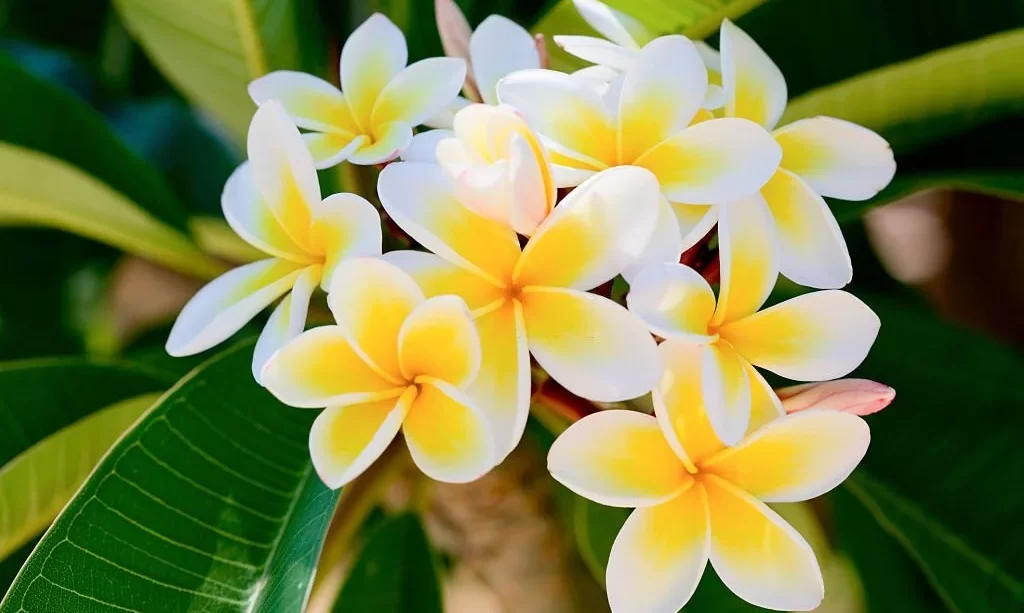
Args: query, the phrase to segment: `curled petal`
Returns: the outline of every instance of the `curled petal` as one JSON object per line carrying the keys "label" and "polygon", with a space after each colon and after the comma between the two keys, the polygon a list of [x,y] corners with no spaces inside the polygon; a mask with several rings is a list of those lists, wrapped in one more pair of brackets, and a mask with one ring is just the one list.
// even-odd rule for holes
{"label": "curled petal", "polygon": [[554,184],[546,158],[538,158],[534,149],[528,140],[519,134],[512,134],[510,144],[508,172],[511,193],[508,220],[513,229],[525,236],[531,236],[547,216],[555,202]]}
{"label": "curled petal", "polygon": [[311,246],[319,252],[324,254],[325,261],[321,283],[325,292],[338,263],[347,258],[380,256],[382,249],[382,229],[379,215],[373,205],[360,196],[348,193],[338,193],[330,196],[314,207],[310,233]]}
{"label": "curled petal", "polygon": [[313,159],[317,169],[325,169],[333,167],[347,160],[356,151],[370,143],[370,137],[362,134],[354,136],[348,134],[311,132],[301,135]]}
{"label": "curled petal", "polygon": [[604,505],[622,507],[648,507],[670,501],[694,483],[667,443],[654,416],[623,410],[605,410],[587,416],[573,424],[556,439],[548,454],[548,468],[555,479],[577,494]]}
{"label": "curled petal", "polygon": [[532,36],[523,28],[508,18],[498,15],[490,15],[481,22],[470,38],[469,49],[476,83],[483,103],[492,105],[497,104],[496,84],[499,80],[514,71],[526,69],[537,69],[541,67],[540,58]]}
{"label": "curled petal", "polygon": [[317,417],[310,432],[309,442],[312,462],[322,481],[330,488],[337,489],[352,481],[376,461],[396,436],[415,396],[415,389],[410,389],[399,397],[369,403],[328,408]]}
{"label": "curled petal", "polygon": [[782,405],[788,414],[810,409],[836,410],[862,416],[869,415],[885,408],[894,400],[896,393],[894,389],[886,385],[865,379],[840,379],[838,380],[792,386],[777,390],[777,394],[782,400]]}
{"label": "curled petal", "polygon": [[344,44],[341,55],[340,66],[342,88],[355,122],[360,126],[362,132],[368,134],[373,131],[372,113],[378,97],[384,89],[405,67],[408,60],[407,44],[401,30],[382,14],[375,13],[353,31]]}
{"label": "curled petal", "polygon": [[660,382],[652,392],[655,415],[667,440],[677,454],[690,469],[696,471],[696,463],[722,449],[724,445],[715,433],[705,409],[701,370],[703,350],[701,346],[667,340],[658,347],[665,364],[665,368]]}
{"label": "curled petal", "polygon": [[642,24],[628,15],[609,6],[597,0],[573,0],[576,9],[587,23],[605,37],[617,44],[625,47],[636,48],[643,44],[650,35]]}
{"label": "curled petal", "polygon": [[749,119],[768,129],[772,129],[781,117],[787,102],[787,90],[785,80],[779,68],[749,36],[727,19],[722,22],[720,38],[722,82],[726,97],[725,106],[727,116]]}
{"label": "curled petal", "polygon": [[313,256],[297,244],[284,229],[270,208],[256,190],[251,164],[246,161],[234,171],[225,184],[221,199],[223,212],[226,220],[233,230],[244,240],[258,249],[270,255],[301,263],[313,262]]}
{"label": "curled petal", "polygon": [[689,343],[704,344],[714,340],[708,333],[708,325],[715,308],[715,297],[710,286],[701,275],[689,267],[676,263],[662,263],[649,266],[641,271],[634,279],[627,297],[628,309],[645,321],[653,333],[665,339]]}
{"label": "curled petal", "polygon": [[323,270],[322,265],[314,265],[303,270],[296,280],[291,291],[275,309],[260,335],[255,346],[252,367],[254,379],[260,383],[263,368],[269,358],[289,341],[299,335],[304,329],[311,295],[320,281]]}
{"label": "curled petal", "polygon": [[365,165],[381,164],[396,159],[410,145],[413,135],[412,127],[401,120],[381,125],[375,128],[375,139],[349,154],[348,159],[352,164]]}
{"label": "curled petal", "polygon": [[571,55],[596,65],[620,71],[629,69],[635,62],[637,55],[637,49],[620,45],[603,39],[589,36],[571,35],[556,35],[552,39],[557,45]]}
{"label": "curled petal", "polygon": [[179,314],[166,341],[166,350],[170,355],[178,357],[199,353],[220,343],[235,333],[266,307],[290,289],[303,268],[302,264],[275,259],[267,259],[251,263],[232,270],[211,281],[192,297]]}

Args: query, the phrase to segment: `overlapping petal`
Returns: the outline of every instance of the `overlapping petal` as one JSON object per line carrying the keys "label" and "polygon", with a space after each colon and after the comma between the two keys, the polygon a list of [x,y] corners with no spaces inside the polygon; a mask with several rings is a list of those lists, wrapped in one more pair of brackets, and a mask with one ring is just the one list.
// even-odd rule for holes
{"label": "overlapping petal", "polygon": [[744,360],[731,345],[720,340],[703,348],[701,364],[702,390],[705,408],[710,422],[717,436],[725,443],[731,445],[738,443],[746,433],[750,418],[751,402],[751,385]]}
{"label": "overlapping petal", "polygon": [[279,103],[271,101],[257,109],[249,128],[247,149],[254,182],[260,195],[285,231],[297,245],[309,251],[309,228],[312,210],[321,200],[319,184],[312,158],[295,126]]}
{"label": "overlapping petal", "polygon": [[642,254],[654,229],[661,203],[657,182],[653,175],[641,168],[625,166],[608,169],[598,174],[577,188],[559,204],[538,229],[524,250],[515,274],[516,283],[520,286],[555,286],[589,290],[613,278]]}
{"label": "overlapping petal", "polygon": [[375,126],[373,130],[373,140],[349,154],[348,158],[351,163],[365,165],[379,164],[396,159],[411,143],[413,136],[412,126],[402,121],[395,121]]}
{"label": "overlapping petal", "polygon": [[823,579],[812,549],[799,533],[762,502],[716,476],[707,476],[704,480],[711,520],[711,563],[724,584],[739,597],[757,606],[783,611],[811,611],[820,604],[824,594]]}
{"label": "overlapping petal", "polygon": [[511,276],[512,271],[521,253],[518,241],[513,231],[470,211],[457,200],[451,185],[441,168],[435,165],[404,162],[390,165],[382,171],[378,183],[378,193],[385,210],[399,226],[422,245],[445,259],[466,269],[474,271],[498,285],[504,285]]}
{"label": "overlapping petal", "polygon": [[645,27],[632,17],[597,0],[573,0],[576,9],[588,24],[609,40],[621,46],[632,48],[638,48],[649,35]]}
{"label": "overlapping petal", "polygon": [[669,501],[694,484],[693,480],[666,441],[655,418],[642,413],[624,410],[605,410],[588,416],[573,424],[553,443],[548,455],[548,468],[554,478],[577,494],[604,505],[622,507],[648,507]]}
{"label": "overlapping petal", "polygon": [[472,311],[495,309],[495,302],[506,300],[507,292],[476,274],[453,264],[435,254],[408,250],[386,252],[383,257],[387,261],[396,265],[413,278],[428,298],[450,294],[459,296],[464,300]]}
{"label": "overlapping petal", "polygon": [[366,362],[352,346],[345,333],[339,326],[322,326],[304,332],[287,344],[272,356],[262,371],[262,384],[276,397],[292,407],[316,408],[373,402],[390,398],[397,398],[402,392],[402,388],[384,378]]}
{"label": "overlapping petal", "polygon": [[413,461],[429,477],[439,481],[458,483],[473,481],[483,475],[493,467],[497,460],[491,428],[482,411],[470,397],[453,386],[440,380],[433,379],[419,384],[419,392],[405,420],[403,431]]}
{"label": "overlapping petal", "polygon": [[652,507],[636,509],[626,521],[613,543],[606,572],[606,582],[609,601],[615,613],[677,612],[692,596],[707,565],[710,545],[710,530],[705,491],[698,484],[670,501]]}
{"label": "overlapping petal", "polygon": [[873,197],[891,181],[896,169],[893,152],[885,139],[867,128],[839,119],[819,116],[794,122],[776,130],[774,134],[783,151],[782,167],[798,175],[818,193],[825,196],[858,201]]}
{"label": "overlapping petal", "polygon": [[296,279],[291,292],[287,294],[272,314],[260,335],[255,346],[252,365],[253,376],[257,382],[261,381],[261,372],[268,359],[289,341],[300,334],[305,326],[309,303],[312,294],[320,281],[323,270],[322,265],[312,265],[303,270]]}
{"label": "overlapping petal", "polygon": [[371,120],[375,130],[380,126],[394,122],[401,122],[411,126],[418,125],[447,106],[458,94],[465,79],[466,71],[466,62],[458,58],[427,58],[414,63],[400,72],[382,90],[374,105]]}
{"label": "overlapping petal", "polygon": [[680,233],[680,228],[671,205],[662,197],[660,201],[658,217],[653,231],[646,247],[634,261],[623,269],[621,273],[624,279],[632,284],[638,274],[647,267],[668,262],[678,262],[684,250],[683,243],[683,237]]}
{"label": "overlapping petal", "polygon": [[576,35],[555,35],[552,40],[569,54],[586,61],[605,67],[619,71],[628,70],[636,60],[639,51],[634,47],[626,47],[597,37]]}
{"label": "overlapping petal", "polygon": [[382,229],[379,215],[373,205],[360,196],[348,193],[338,193],[328,197],[314,207],[310,231],[310,247],[326,256],[322,278],[322,288],[326,291],[338,263],[347,258],[380,256],[382,248]]}
{"label": "overlapping petal", "polygon": [[480,339],[465,302],[460,297],[448,295],[428,299],[413,310],[403,324],[398,335],[399,365],[404,378],[411,381],[421,376],[434,377],[461,389],[477,376],[481,361]]}
{"label": "overlapping petal", "polygon": [[251,245],[270,255],[301,263],[308,263],[314,260],[313,256],[294,241],[281,225],[270,208],[257,191],[252,172],[252,166],[247,161],[236,169],[227,180],[221,197],[222,209],[226,220],[235,233]]}
{"label": "overlapping petal", "polygon": [[758,193],[747,198],[721,206],[719,211],[718,232],[721,282],[717,307],[711,324],[716,327],[754,313],[762,306],[774,287],[778,276],[779,258],[778,242],[771,213],[764,200]]}
{"label": "overlapping petal", "polygon": [[330,407],[323,411],[315,420],[310,433],[309,442],[313,465],[321,479],[329,488],[336,489],[352,481],[376,461],[396,436],[415,396],[415,390],[411,388],[399,397],[362,404]]}
{"label": "overlapping petal", "polygon": [[710,205],[669,203],[675,216],[681,238],[681,252],[689,249],[695,245],[708,234],[718,221],[719,205]]}
{"label": "overlapping petal", "polygon": [[777,168],[781,157],[781,149],[768,132],[747,119],[724,118],[705,121],[692,125],[654,147],[638,158],[634,164],[649,169],[657,176],[664,194],[670,201],[717,204],[735,201],[753,194],[770,178]]}
{"label": "overlapping petal", "polygon": [[309,132],[302,135],[303,140],[312,157],[317,169],[327,169],[349,159],[353,153],[367,145],[370,141],[370,137],[364,134],[354,135],[329,132]]}
{"label": "overlapping petal", "polygon": [[341,55],[340,66],[342,88],[354,120],[364,133],[371,133],[373,126],[371,119],[375,103],[387,84],[405,68],[408,60],[407,44],[401,30],[383,15],[376,12],[352,32],[344,44]]}
{"label": "overlapping petal", "polygon": [[492,105],[498,102],[496,87],[498,80],[516,70],[540,68],[540,58],[532,36],[524,28],[505,17],[498,15],[490,15],[482,21],[470,37],[469,50],[475,80],[483,102]]}
{"label": "overlapping petal", "polygon": [[840,484],[850,474],[866,453],[870,439],[869,427],[862,418],[845,412],[828,410],[809,410],[788,415],[767,424],[742,441],[738,446],[723,450],[706,460],[701,467],[702,471],[717,475],[764,502],[799,502],[822,495]]}
{"label": "overlapping petal", "polygon": [[630,163],[654,146],[688,126],[702,103],[708,83],[706,69],[692,42],[682,36],[662,36],[647,44],[637,55],[632,67],[626,72],[618,108],[618,158],[620,162]]}
{"label": "overlapping petal", "polygon": [[415,134],[410,144],[403,152],[401,157],[403,161],[413,162],[436,163],[437,159],[436,154],[437,146],[443,139],[453,138],[453,132],[448,129],[434,129]]}
{"label": "overlapping petal", "polygon": [[665,367],[661,380],[652,392],[655,415],[667,441],[690,469],[695,471],[697,462],[721,449],[723,444],[714,432],[705,410],[701,373],[703,348],[695,345],[667,341],[659,345],[659,351],[664,361]]}
{"label": "overlapping petal", "polygon": [[236,268],[215,279],[199,290],[183,308],[173,326],[166,343],[167,354],[178,357],[199,353],[218,344],[239,330],[257,314],[290,289],[303,268],[302,264],[276,259],[265,259]]}
{"label": "overlapping petal", "polygon": [[413,279],[397,267],[381,259],[357,258],[343,261],[336,266],[330,285],[328,303],[335,318],[356,351],[383,377],[399,384],[405,381],[399,366],[398,337],[405,319],[426,299]]}
{"label": "overlapping petal", "polygon": [[702,276],[692,269],[677,263],[662,263],[649,266],[641,271],[634,279],[627,297],[627,305],[629,310],[643,319],[653,333],[665,339],[700,344],[711,342],[714,338],[708,334],[708,325],[715,310],[715,296],[710,286]]}
{"label": "overlapping petal", "polygon": [[542,367],[557,381],[576,395],[593,400],[610,402],[629,399],[645,394],[657,383],[661,369],[661,362],[653,339],[640,319],[616,303],[604,297],[571,289],[547,287],[533,287],[522,290],[521,299],[530,351]]}
{"label": "overlapping petal", "polygon": [[749,433],[786,414],[782,401],[764,377],[750,364],[745,362],[744,364],[751,387],[751,407],[749,424],[747,429]]}
{"label": "overlapping petal", "polygon": [[805,182],[797,175],[780,168],[760,191],[771,212],[779,241],[779,271],[797,284],[815,288],[830,289],[842,287],[852,281],[852,264],[845,240],[834,216],[825,201]]}
{"label": "overlapping petal", "polygon": [[726,19],[721,25],[720,40],[722,83],[726,95],[725,108],[727,116],[749,119],[768,129],[772,129],[781,117],[787,102],[787,90],[785,80],[777,65],[771,60],[750,36]]}
{"label": "overlapping petal", "polygon": [[755,365],[787,378],[802,381],[820,381],[844,376],[860,364],[866,356],[878,333],[880,321],[867,305],[851,294],[837,290],[827,290],[807,294],[794,298],[722,327],[718,333],[733,345],[739,353]]}
{"label": "overlapping petal", "polygon": [[324,80],[309,74],[295,71],[281,70],[267,74],[252,81],[248,87],[249,95],[257,105],[261,106],[273,100],[280,102],[297,127],[311,130],[333,133],[351,138],[361,131],[353,118],[343,94],[336,87]]}

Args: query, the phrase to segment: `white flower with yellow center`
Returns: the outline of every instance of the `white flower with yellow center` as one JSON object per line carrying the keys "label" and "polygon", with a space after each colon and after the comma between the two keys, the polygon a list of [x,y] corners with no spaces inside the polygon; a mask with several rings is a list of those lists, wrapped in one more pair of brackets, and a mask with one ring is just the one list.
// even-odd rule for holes
{"label": "white flower with yellow center", "polygon": [[260,106],[274,99],[280,101],[299,127],[311,131],[303,136],[318,168],[328,168],[346,160],[355,164],[379,164],[396,158],[408,147],[413,136],[413,128],[443,109],[455,98],[464,81],[466,70],[465,61],[455,58],[428,58],[407,66],[408,54],[406,42],[401,30],[381,14],[374,14],[356,29],[343,45],[340,63],[341,90],[323,80],[308,74],[291,71],[277,71],[258,78],[249,85],[250,96]]}
{"label": "white flower with yellow center", "polygon": [[716,221],[718,204],[731,202],[755,194],[774,173],[781,157],[780,147],[763,128],[745,119],[709,119],[710,114],[700,108],[708,83],[706,69],[692,42],[681,36],[667,36],[653,40],[638,52],[634,64],[601,96],[581,80],[562,73],[539,70],[515,72],[498,83],[499,98],[522,112],[528,124],[541,135],[553,161],[556,186],[569,187],[606,168],[625,165],[645,167],[657,177],[663,198],[656,230],[643,261],[672,261],[710,231]]}
{"label": "white flower with yellow center", "polygon": [[299,133],[279,104],[269,103],[257,110],[250,125],[248,137],[248,160],[229,177],[221,199],[225,219],[241,238],[270,257],[235,269],[208,283],[184,306],[169,335],[165,349],[175,357],[203,352],[230,337],[272,302],[291,290],[276,308],[257,342],[252,369],[257,381],[265,359],[303,329],[312,292],[321,284],[326,290],[326,281],[339,262],[347,257],[380,255],[382,246],[380,218],[373,206],[359,195],[341,193],[322,199],[315,167]]}
{"label": "white flower with yellow center", "polygon": [[606,572],[606,588],[613,613],[675,613],[691,598],[709,560],[725,585],[742,599],[760,607],[785,611],[808,611],[818,606],[824,595],[823,579],[812,549],[800,534],[765,503],[799,502],[824,494],[841,483],[863,458],[871,438],[867,424],[858,416],[837,411],[809,410],[775,419],[746,436],[737,446],[728,448],[714,435],[702,406],[701,372],[704,365],[699,351],[691,347],[662,344],[666,370],[654,394],[655,416],[624,410],[607,410],[590,415],[569,427],[552,445],[547,463],[554,478],[579,495],[607,506],[636,507],[614,540]]}
{"label": "white flower with yellow center", "polygon": [[[891,181],[896,169],[893,153],[886,141],[873,131],[843,120],[821,116],[796,121],[774,130],[772,134],[783,152],[779,169],[760,190],[771,211],[780,244],[780,272],[798,284],[816,288],[840,288],[852,280],[852,266],[846,244],[835,218],[822,196],[857,201],[872,198]],[[750,119],[771,131],[781,118],[787,103],[786,82],[779,68],[745,32],[727,20],[722,23],[720,37],[721,55],[710,60],[709,69],[714,71],[717,62],[725,92],[724,116]]]}
{"label": "white flower with yellow center", "polygon": [[455,294],[463,297],[472,311],[481,337],[482,359],[480,374],[467,391],[491,417],[499,458],[505,457],[520,441],[528,416],[530,388],[530,353],[554,379],[578,396],[599,401],[620,401],[645,394],[656,383],[661,367],[654,342],[641,320],[610,299],[586,292],[614,278],[641,253],[653,230],[658,210],[658,183],[648,171],[634,167],[614,168],[599,174],[573,191],[541,224],[522,250],[514,230],[477,214],[459,202],[452,184],[438,165],[406,162],[389,165],[380,175],[378,190],[384,209],[400,227],[434,254],[414,251],[394,251],[383,256],[412,275],[428,296]]}
{"label": "white flower with yellow center", "polygon": [[702,362],[703,399],[709,419],[719,437],[728,444],[737,443],[748,429],[753,398],[768,396],[781,406],[768,385],[753,365],[797,381],[822,381],[846,375],[864,360],[881,326],[878,317],[863,302],[847,292],[832,290],[809,293],[759,311],[775,285],[778,273],[778,248],[773,236],[762,229],[771,225],[771,216],[762,200],[753,197],[724,207],[719,223],[721,280],[717,303],[711,287],[698,272],[677,263],[654,264],[637,274],[626,301],[631,311],[641,317],[655,334],[666,339],[665,344],[681,344],[699,348]]}
{"label": "white flower with yellow center", "polygon": [[297,407],[326,408],[314,422],[309,439],[312,462],[322,480],[331,488],[342,487],[367,469],[402,430],[414,463],[429,477],[444,482],[469,482],[487,473],[497,462],[491,429],[484,412],[464,391],[477,376],[481,361],[480,341],[465,301],[452,295],[426,299],[414,280],[394,266],[380,259],[358,258],[341,263],[334,272],[328,302],[338,323],[309,330],[290,342],[270,359],[264,371],[264,385],[282,402]]}

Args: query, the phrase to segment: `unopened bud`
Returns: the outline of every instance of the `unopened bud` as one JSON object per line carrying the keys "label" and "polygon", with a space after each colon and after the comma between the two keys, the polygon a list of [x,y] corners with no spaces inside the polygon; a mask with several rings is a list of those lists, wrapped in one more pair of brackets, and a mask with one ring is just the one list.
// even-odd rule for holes
{"label": "unopened bud", "polygon": [[463,59],[467,65],[466,78],[464,86],[464,94],[472,100],[477,102],[481,100],[472,69],[469,49],[472,30],[464,14],[454,0],[435,0],[435,18],[442,45],[446,56]]}
{"label": "unopened bud", "polygon": [[805,384],[778,389],[776,392],[788,414],[808,409],[824,409],[841,411],[863,416],[877,412],[888,406],[895,397],[896,391],[887,385],[864,379],[841,379],[832,381]]}
{"label": "unopened bud", "polygon": [[550,66],[550,60],[547,45],[543,34],[536,34],[534,37],[534,43],[538,54],[539,62],[539,67],[542,69],[548,69]]}

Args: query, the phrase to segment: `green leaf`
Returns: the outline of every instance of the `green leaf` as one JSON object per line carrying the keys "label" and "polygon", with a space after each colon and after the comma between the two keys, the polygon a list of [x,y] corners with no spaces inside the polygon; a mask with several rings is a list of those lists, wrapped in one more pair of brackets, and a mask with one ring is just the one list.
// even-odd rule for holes
{"label": "green leaf", "polygon": [[162,223],[122,195],[81,170],[61,160],[39,152],[9,144],[0,144],[0,166],[6,170],[0,177],[0,225],[17,226],[47,226],[63,229],[147,258],[179,271],[203,277],[213,277],[224,269],[222,265],[203,253],[182,233]]}
{"label": "green leaf", "polygon": [[192,103],[210,112],[223,123],[238,143],[243,143],[249,122],[255,108],[247,93],[247,86],[250,81],[272,70],[293,69],[322,75],[328,56],[315,0],[206,0],[199,2],[188,0],[115,0],[115,5],[127,27],[155,64]]}
{"label": "green leaf", "polygon": [[[714,33],[724,18],[734,19],[761,4],[766,0],[675,0],[671,2],[664,0],[602,0],[606,4],[638,20],[653,34],[683,33],[692,38],[701,39]],[[576,34],[600,36],[580,17],[571,0],[559,0],[555,6],[540,19],[531,30],[536,33],[542,33],[546,36]],[[586,63],[566,53],[553,44],[549,44],[552,68],[564,71],[574,70],[583,67]]]}
{"label": "green leaf", "polygon": [[411,610],[420,613],[443,613],[441,594],[437,572],[437,563],[418,517],[411,513],[405,513],[386,520],[373,531],[345,583],[333,609],[337,613],[404,613]]}
{"label": "green leaf", "polygon": [[878,520],[880,525],[910,553],[948,604],[957,611],[1009,611],[1024,608],[1024,535],[1018,527],[1024,511],[1024,498],[1015,486],[1024,469],[1024,456],[1019,451],[1019,433],[1024,430],[1024,390],[1016,383],[1024,369],[1024,361],[1019,354],[994,342],[941,321],[917,308],[881,296],[861,295],[883,320],[881,333],[865,364],[853,374],[882,381],[897,389],[897,400],[891,408],[871,417],[872,445],[850,489]]}
{"label": "green leaf", "polygon": [[148,394],[119,402],[92,414],[42,440],[0,468],[0,499],[6,502],[0,506],[0,558],[4,558],[42,532],[72,496],[111,444],[158,398],[160,394]]}
{"label": "green leaf", "polygon": [[186,211],[160,173],[133,153],[117,136],[100,114],[65,89],[39,79],[26,72],[5,56],[0,55],[0,78],[5,84],[0,90],[0,109],[5,119],[0,124],[0,141],[26,148],[57,158],[104,183],[158,221],[181,233],[188,233]]}
{"label": "green leaf", "polygon": [[898,154],[916,149],[925,144],[966,131],[971,128],[1024,110],[1024,74],[1019,68],[1019,59],[1024,53],[1024,29],[1019,29],[941,50],[915,59],[878,69],[811,92],[791,101],[781,123],[818,115],[827,115],[849,120],[879,132],[888,139]]}
{"label": "green leaf", "polygon": [[151,613],[188,611],[302,611],[323,540],[338,494],[324,487],[312,470],[307,447],[308,430],[316,413],[285,407],[251,379],[252,343],[243,343],[211,359],[168,391],[110,451],[40,541],[0,606],[0,611],[45,610],[60,602],[60,609],[77,612],[128,610]]}

